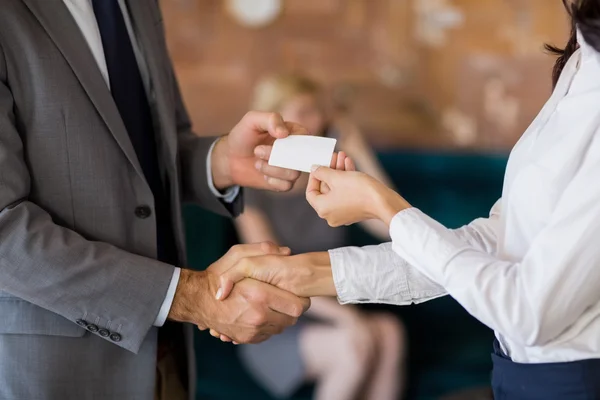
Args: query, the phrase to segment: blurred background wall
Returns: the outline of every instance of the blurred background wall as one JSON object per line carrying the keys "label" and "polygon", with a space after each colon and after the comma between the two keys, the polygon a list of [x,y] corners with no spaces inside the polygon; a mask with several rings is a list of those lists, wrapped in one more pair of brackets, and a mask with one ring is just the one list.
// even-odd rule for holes
{"label": "blurred background wall", "polygon": [[[247,0],[161,0],[169,45],[187,104],[199,135],[227,132],[247,109],[251,89],[257,78],[272,72],[290,71],[306,73],[324,83],[328,89],[335,110],[349,113],[377,147],[454,148],[508,150],[527,126],[550,92],[550,72],[553,59],[543,52],[543,43],[564,44],[567,30],[566,16],[561,0],[271,0],[254,2]],[[261,3],[268,14],[269,4],[281,7],[279,13],[262,26],[250,27],[244,18],[260,18]]]}

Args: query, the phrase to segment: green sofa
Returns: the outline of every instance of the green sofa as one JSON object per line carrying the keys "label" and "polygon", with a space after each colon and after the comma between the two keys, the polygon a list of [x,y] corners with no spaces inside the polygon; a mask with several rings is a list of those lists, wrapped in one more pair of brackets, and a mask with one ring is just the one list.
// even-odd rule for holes
{"label": "green sofa", "polygon": [[[406,307],[368,306],[370,308],[387,309],[397,314],[406,325],[410,342],[408,398],[422,400],[437,399],[452,392],[488,384],[491,370],[490,353],[493,333],[473,318],[453,298],[445,297],[428,303]],[[507,157],[503,155],[488,155],[437,153],[391,152],[380,154],[380,160],[403,195],[414,205],[449,227],[458,227],[479,216],[485,216],[494,202],[499,198]],[[198,399],[208,400],[271,399],[247,374],[239,362],[233,345],[222,343],[206,334],[198,332],[196,349],[198,360]],[[229,220],[204,211],[194,205],[184,208],[190,266],[201,270],[220,257],[236,240],[235,230]],[[352,231],[352,245],[363,245],[375,243],[366,233],[357,228]],[[293,399],[310,399],[311,387],[305,387]]]}

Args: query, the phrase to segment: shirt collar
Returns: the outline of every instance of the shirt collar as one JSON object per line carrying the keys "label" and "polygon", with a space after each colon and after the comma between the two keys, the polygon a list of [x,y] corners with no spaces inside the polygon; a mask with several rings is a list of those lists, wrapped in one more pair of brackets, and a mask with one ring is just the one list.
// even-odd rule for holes
{"label": "shirt collar", "polygon": [[585,62],[589,60],[595,60],[600,66],[600,53],[594,48],[589,44],[588,44],[583,35],[579,29],[577,29],[577,41],[581,50],[582,57],[582,61]]}

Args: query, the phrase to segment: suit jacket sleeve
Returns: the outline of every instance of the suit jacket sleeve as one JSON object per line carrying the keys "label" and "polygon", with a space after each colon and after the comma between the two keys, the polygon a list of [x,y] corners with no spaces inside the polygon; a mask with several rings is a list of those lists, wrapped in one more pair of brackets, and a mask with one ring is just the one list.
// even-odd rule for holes
{"label": "suit jacket sleeve", "polygon": [[136,353],[157,316],[165,296],[175,268],[151,259],[129,253],[109,244],[89,241],[74,231],[56,224],[49,213],[28,199],[30,188],[30,176],[23,152],[23,143],[15,123],[14,100],[7,81],[6,68],[0,47],[0,290],[69,319],[75,323],[79,320],[85,320],[119,334],[120,340],[112,339],[117,345]]}
{"label": "suit jacket sleeve", "polygon": [[181,166],[181,183],[184,201],[197,203],[204,208],[216,213],[227,216],[238,216],[243,210],[243,192],[241,192],[232,203],[227,203],[216,197],[209,188],[208,178],[207,161],[209,150],[218,137],[200,137],[193,133],[190,119],[184,104],[176,77],[171,66],[171,72],[175,96],[179,153]]}

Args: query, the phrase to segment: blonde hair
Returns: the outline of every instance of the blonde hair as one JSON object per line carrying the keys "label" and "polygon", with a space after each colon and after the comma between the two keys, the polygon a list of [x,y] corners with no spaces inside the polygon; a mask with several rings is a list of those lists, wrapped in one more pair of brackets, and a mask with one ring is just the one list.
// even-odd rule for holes
{"label": "blonde hair", "polygon": [[283,105],[292,98],[298,95],[305,94],[316,95],[320,90],[320,86],[314,81],[304,76],[293,74],[281,74],[274,75],[261,79],[254,88],[252,103],[252,109],[259,111],[274,112],[278,111]]}

